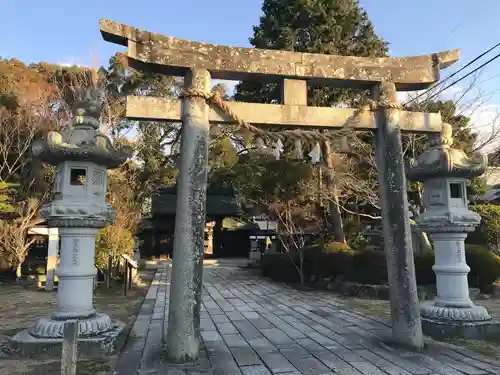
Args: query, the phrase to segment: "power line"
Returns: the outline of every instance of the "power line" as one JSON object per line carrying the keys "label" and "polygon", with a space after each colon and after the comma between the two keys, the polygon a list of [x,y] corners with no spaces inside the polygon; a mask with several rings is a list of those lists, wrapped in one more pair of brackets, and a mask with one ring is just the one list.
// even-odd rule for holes
{"label": "power line", "polygon": [[478,83],[478,84],[482,84],[486,82],[490,81],[495,78],[500,76],[500,73],[497,73],[492,76],[488,77],[485,79],[479,82]]}
{"label": "power line", "polygon": [[473,70],[464,76],[454,81],[450,84],[436,93],[430,96],[427,100],[430,100],[444,91],[458,83],[469,76],[481,69],[495,60],[500,57],[500,53],[499,53],[489,60]]}
{"label": "power line", "polygon": [[492,47],[475,58],[468,63],[457,71],[448,76],[432,87],[414,98],[405,103],[404,105],[406,105],[427,94],[432,90],[441,85],[464,70],[465,69],[480,59],[499,46],[500,46],[500,42],[499,42]]}
{"label": "power line", "polygon": [[483,0],[483,2],[481,3],[475,8],[470,12],[461,18],[454,28],[450,31],[449,36],[453,34],[463,23],[463,22],[471,17],[471,16],[475,14],[480,10],[486,5],[487,0]]}
{"label": "power line", "polygon": [[[462,71],[482,57],[496,48],[500,45],[500,42],[494,46],[483,53],[474,59],[457,71],[455,72],[421,94],[405,103],[404,105],[408,104],[428,93],[451,78]],[[462,24],[465,20],[469,18],[474,14],[475,14],[480,10],[486,6],[487,0],[483,0],[480,4],[465,16],[461,18],[454,28],[450,32],[448,36],[452,35]]]}

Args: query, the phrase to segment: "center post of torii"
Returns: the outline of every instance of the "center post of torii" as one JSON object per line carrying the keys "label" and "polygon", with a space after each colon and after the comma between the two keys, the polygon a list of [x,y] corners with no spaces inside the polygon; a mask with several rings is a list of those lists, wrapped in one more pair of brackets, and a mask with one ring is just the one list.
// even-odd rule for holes
{"label": "center post of torii", "polygon": [[[101,34],[106,41],[127,46],[127,55],[132,65],[138,69],[158,73],[185,77],[185,92],[181,101],[150,97],[128,97],[127,117],[131,119],[162,121],[182,121],[181,154],[179,170],[178,194],[167,339],[167,354],[173,362],[197,359],[200,344],[199,319],[202,283],[203,231],[204,226],[209,132],[210,124],[238,124],[255,134],[275,141],[281,137],[317,142],[334,139],[353,131],[374,131],[376,135],[376,150],[384,229],[384,237],[390,292],[393,338],[395,342],[418,349],[424,347],[416,285],[401,137],[401,132],[441,133],[441,114],[402,111],[396,100],[396,92],[425,89],[440,79],[440,70],[456,62],[460,56],[458,50],[428,55],[402,58],[376,58],[326,55],[222,46],[183,40],[152,33],[108,20],[100,20]],[[232,80],[267,80],[282,83],[282,104],[264,104],[233,102],[223,103],[210,93],[210,78]],[[307,106],[307,85],[370,90],[374,93],[368,109],[313,107]],[[273,135],[262,129],[272,125],[292,128]],[[317,131],[322,128],[335,131],[326,135]]]}

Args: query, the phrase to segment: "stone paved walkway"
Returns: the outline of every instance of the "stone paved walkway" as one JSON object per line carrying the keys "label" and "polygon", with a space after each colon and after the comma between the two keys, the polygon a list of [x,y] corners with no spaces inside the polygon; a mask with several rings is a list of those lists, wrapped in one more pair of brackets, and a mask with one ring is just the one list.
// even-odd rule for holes
{"label": "stone paved walkway", "polygon": [[177,367],[166,364],[162,357],[162,337],[166,328],[166,313],[168,309],[168,270],[158,270],[132,331],[132,335],[128,342],[115,370],[115,375],[155,374],[178,375],[184,374],[193,375],[211,374],[224,375],[321,375],[326,374],[353,375],[424,375],[428,374],[455,375],[500,374],[500,360],[485,357],[463,348],[431,342],[425,353],[419,354],[392,348],[380,343],[390,335],[389,325],[381,319],[366,317],[344,308],[340,299],[327,292],[304,292],[261,278],[250,271],[234,267],[205,267],[203,305],[201,320],[202,335],[205,348],[198,364],[188,367]]}

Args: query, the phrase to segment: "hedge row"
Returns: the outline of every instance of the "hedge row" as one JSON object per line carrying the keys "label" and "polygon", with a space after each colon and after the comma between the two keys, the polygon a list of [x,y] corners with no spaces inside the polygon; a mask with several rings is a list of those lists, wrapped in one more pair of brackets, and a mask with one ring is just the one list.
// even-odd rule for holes
{"label": "hedge row", "polygon": [[[344,280],[364,284],[370,284],[374,285],[387,284],[387,273],[385,255],[382,251],[372,250],[355,251],[347,248],[331,248],[331,246],[314,246],[303,250],[304,260],[304,277],[305,281],[318,278],[326,278],[335,279],[339,277]],[[466,245],[466,252],[467,262],[471,269],[469,276],[470,286],[479,288],[483,291],[488,291],[492,283],[500,278],[500,258],[484,247],[475,245]],[[277,281],[293,283],[301,282],[297,267],[299,263],[299,254],[289,254],[277,253],[275,254],[266,254],[261,262],[263,275]],[[424,252],[415,255],[415,267],[418,285],[428,285],[435,284],[435,275],[432,269],[434,262],[434,252]]]}
{"label": "hedge row", "polygon": [[466,241],[467,243],[486,246],[491,250],[496,252],[500,252],[500,205],[485,204],[483,205],[471,205],[470,208],[481,216],[481,223],[476,227],[475,231],[469,234]]}

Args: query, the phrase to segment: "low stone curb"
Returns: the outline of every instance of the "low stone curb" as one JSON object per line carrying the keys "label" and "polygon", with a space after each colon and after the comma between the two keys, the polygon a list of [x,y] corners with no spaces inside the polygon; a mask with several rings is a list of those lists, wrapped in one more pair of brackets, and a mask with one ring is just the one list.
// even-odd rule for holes
{"label": "low stone curb", "polygon": [[[313,285],[315,288],[333,291],[347,296],[363,298],[370,298],[384,300],[389,300],[389,285],[381,285],[363,284],[349,281],[339,280],[339,279],[332,281],[327,278],[316,281]],[[419,285],[417,288],[418,296],[421,301],[434,299],[436,295],[436,285]],[[479,289],[473,288],[469,288],[469,294],[472,299],[477,299],[480,295]],[[493,296],[493,298],[500,298],[500,288],[497,293],[497,297]]]}

